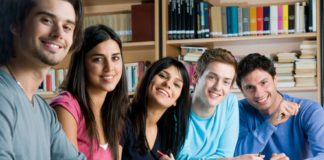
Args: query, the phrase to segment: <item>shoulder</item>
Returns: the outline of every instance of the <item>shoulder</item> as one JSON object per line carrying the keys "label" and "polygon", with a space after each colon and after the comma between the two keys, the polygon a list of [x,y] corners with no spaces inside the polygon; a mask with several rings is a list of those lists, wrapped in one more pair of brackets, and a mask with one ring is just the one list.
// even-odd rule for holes
{"label": "shoulder", "polygon": [[78,123],[81,118],[82,118],[82,112],[79,103],[75,97],[69,92],[68,91],[64,91],[62,92],[50,102],[50,105],[54,108],[58,106],[62,107],[70,113],[75,118]]}
{"label": "shoulder", "polygon": [[300,107],[299,112],[301,113],[298,115],[307,116],[311,116],[316,113],[320,112],[324,118],[324,111],[321,105],[317,102],[307,99],[299,98],[287,95],[288,94],[283,94],[285,100],[297,103]]}
{"label": "shoulder", "polygon": [[294,102],[300,105],[300,111],[312,110],[321,109],[321,110],[323,109],[321,105],[317,102],[307,99],[299,98],[291,96],[287,94],[283,94],[284,99],[291,102]]}
{"label": "shoulder", "polygon": [[238,103],[237,96],[234,94],[233,93],[229,93],[224,99],[221,103],[221,105],[224,105],[228,108],[235,108],[233,107],[237,108]]}

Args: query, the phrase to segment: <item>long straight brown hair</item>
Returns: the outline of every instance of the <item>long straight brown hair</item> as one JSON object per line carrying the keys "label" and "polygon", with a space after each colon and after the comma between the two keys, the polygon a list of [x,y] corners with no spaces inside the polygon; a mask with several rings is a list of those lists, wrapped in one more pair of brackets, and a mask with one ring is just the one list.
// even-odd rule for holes
{"label": "long straight brown hair", "polygon": [[[87,132],[90,138],[96,138],[98,141],[98,134],[95,120],[93,112],[90,107],[91,103],[90,97],[86,89],[88,84],[88,81],[86,77],[85,62],[85,58],[87,53],[93,48],[100,43],[107,40],[113,40],[117,43],[122,53],[122,46],[121,41],[117,34],[110,28],[104,25],[95,25],[87,28],[84,33],[84,38],[83,43],[80,50],[72,54],[69,70],[66,78],[63,84],[62,89],[70,92],[78,101],[80,105],[85,120]],[[116,87],[112,92],[108,92],[104,101],[101,111],[102,124],[104,132],[105,137],[107,140],[113,156],[116,160],[118,155],[118,150],[119,140],[121,136],[124,124],[124,122],[128,106],[128,100],[127,81],[125,73],[125,69],[123,65],[121,78]],[[89,148],[91,154],[92,152],[92,148]]]}

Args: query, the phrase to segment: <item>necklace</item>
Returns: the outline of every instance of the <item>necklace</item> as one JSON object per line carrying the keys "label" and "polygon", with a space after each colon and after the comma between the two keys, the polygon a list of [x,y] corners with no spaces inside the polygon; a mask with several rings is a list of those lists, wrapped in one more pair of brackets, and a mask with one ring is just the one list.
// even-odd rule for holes
{"label": "necklace", "polygon": [[12,71],[11,66],[10,68],[8,64],[4,65],[6,66],[9,72],[9,73],[11,76],[16,82],[19,86],[20,87],[23,89],[23,87],[21,83],[16,79]]}

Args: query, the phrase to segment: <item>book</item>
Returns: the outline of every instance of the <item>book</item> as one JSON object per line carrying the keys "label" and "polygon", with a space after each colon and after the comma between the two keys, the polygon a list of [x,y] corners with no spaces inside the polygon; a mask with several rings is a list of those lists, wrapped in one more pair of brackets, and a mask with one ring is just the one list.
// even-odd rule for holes
{"label": "book", "polygon": [[145,41],[153,41],[154,39],[155,28],[154,21],[154,4],[152,3],[145,3],[137,5],[133,5],[131,6],[132,32],[132,41],[136,42]]}

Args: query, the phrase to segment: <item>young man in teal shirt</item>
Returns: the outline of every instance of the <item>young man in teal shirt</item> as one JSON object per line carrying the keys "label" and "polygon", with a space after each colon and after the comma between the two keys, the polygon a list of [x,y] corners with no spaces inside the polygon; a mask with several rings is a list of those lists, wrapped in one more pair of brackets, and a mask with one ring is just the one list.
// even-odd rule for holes
{"label": "young man in teal shirt", "polygon": [[[227,50],[216,48],[217,49],[206,50],[199,59],[196,66],[195,83],[195,88],[192,97],[191,111],[189,121],[189,126],[186,139],[184,146],[177,159],[209,159],[233,157],[234,152],[238,136],[239,128],[239,117],[238,102],[236,97],[230,90],[235,80],[236,68],[237,64],[233,55]],[[246,157],[257,157],[257,154],[246,155]]]}

